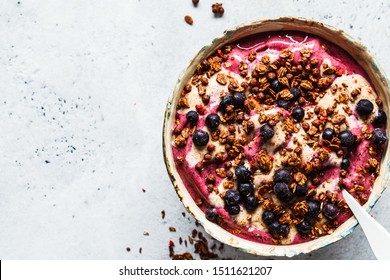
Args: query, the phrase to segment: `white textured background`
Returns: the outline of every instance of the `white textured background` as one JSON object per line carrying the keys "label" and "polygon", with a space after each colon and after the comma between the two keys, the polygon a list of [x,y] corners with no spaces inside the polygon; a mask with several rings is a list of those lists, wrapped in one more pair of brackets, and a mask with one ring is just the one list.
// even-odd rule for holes
{"label": "white textured background", "polygon": [[[315,19],[343,29],[367,46],[389,75],[390,71],[390,1],[326,1],[222,0],[226,12],[222,18],[214,18],[210,6],[215,1],[201,0],[197,8],[192,7],[191,0],[148,1],[144,0],[50,0],[45,1],[3,0],[0,6],[0,259],[15,259],[164,259],[168,258],[168,243],[170,239],[177,242],[179,236],[187,237],[195,226],[193,219],[180,215],[185,210],[178,199],[168,178],[162,158],[161,133],[165,103],[178,76],[192,56],[202,47],[228,28],[245,21],[261,18],[293,15]],[[370,259],[374,258],[359,226],[355,232],[336,244],[297,258],[302,259]],[[390,190],[387,190],[372,211],[373,216],[390,231]],[[243,259],[259,258],[226,247],[219,255],[224,258]],[[187,14],[192,15],[194,26],[187,25],[182,18]],[[170,233],[167,226],[176,226],[177,233]],[[163,222],[160,212],[164,209],[167,216]],[[177,246],[176,252],[185,252],[185,248]],[[150,235],[144,236],[143,231],[148,231]]]}

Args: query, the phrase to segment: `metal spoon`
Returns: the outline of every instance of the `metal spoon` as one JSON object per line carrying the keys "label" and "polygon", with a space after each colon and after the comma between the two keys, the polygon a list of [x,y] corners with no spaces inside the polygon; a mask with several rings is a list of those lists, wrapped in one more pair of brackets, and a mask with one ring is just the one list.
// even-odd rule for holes
{"label": "metal spoon", "polygon": [[356,218],[360,224],[364,232],[372,250],[378,260],[390,260],[390,233],[365,211],[353,197],[343,188],[342,192],[345,199],[348,205]]}

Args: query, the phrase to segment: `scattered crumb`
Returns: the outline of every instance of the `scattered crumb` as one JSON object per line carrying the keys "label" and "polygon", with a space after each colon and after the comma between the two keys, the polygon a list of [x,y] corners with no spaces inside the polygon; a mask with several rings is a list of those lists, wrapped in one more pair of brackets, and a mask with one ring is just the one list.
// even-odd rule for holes
{"label": "scattered crumb", "polygon": [[185,217],[186,217],[186,213],[184,212],[182,212],[182,216]]}
{"label": "scattered crumb", "polygon": [[145,194],[146,190],[142,188],[142,192],[144,192]]}
{"label": "scattered crumb", "polygon": [[169,226],[169,231],[172,232],[176,232],[176,228],[171,226],[170,228]]}
{"label": "scattered crumb", "polygon": [[174,254],[172,258],[172,260],[193,260],[193,256],[190,254],[192,253],[186,252],[182,254]]}
{"label": "scattered crumb", "polygon": [[193,23],[193,20],[191,16],[187,15],[184,17],[186,23],[190,25],[194,24]]}
{"label": "scattered crumb", "polygon": [[139,253],[142,254],[142,247],[139,248]]}
{"label": "scattered crumb", "polygon": [[126,249],[127,252],[130,252],[131,250],[130,246],[129,248],[128,246]]}
{"label": "scattered crumb", "polygon": [[224,13],[224,8],[221,6],[224,4],[220,3],[214,3],[212,6],[212,12],[213,12],[215,16],[221,17]]}
{"label": "scattered crumb", "polygon": [[[214,250],[217,249],[217,243],[213,243],[210,249],[209,249],[207,240],[204,236],[202,232],[198,232],[196,229],[192,229],[192,236],[188,236],[188,240],[194,247],[195,253],[199,255],[199,258],[203,260],[208,259],[215,259],[219,258],[218,254],[214,253]],[[175,254],[174,249],[175,244],[171,239],[169,242],[169,255],[172,260],[190,260],[194,259],[192,255],[188,252],[181,254]],[[180,246],[183,242],[182,236],[179,239]],[[223,244],[219,245],[219,250],[223,250]],[[183,240],[186,247],[187,247],[187,240]]]}
{"label": "scattered crumb", "polygon": [[218,255],[212,252],[210,252],[208,247],[207,240],[206,239],[202,240],[196,241],[195,246],[194,244],[196,254],[197,252],[202,260],[209,259],[213,259],[218,258]]}
{"label": "scattered crumb", "polygon": [[161,212],[162,219],[166,218],[165,217],[165,211],[163,209]]}
{"label": "scattered crumb", "polygon": [[172,259],[174,255],[174,243],[171,239],[169,242],[168,248],[169,246],[169,255]]}
{"label": "scattered crumb", "polygon": [[144,236],[149,236],[149,232],[145,231],[143,233]]}

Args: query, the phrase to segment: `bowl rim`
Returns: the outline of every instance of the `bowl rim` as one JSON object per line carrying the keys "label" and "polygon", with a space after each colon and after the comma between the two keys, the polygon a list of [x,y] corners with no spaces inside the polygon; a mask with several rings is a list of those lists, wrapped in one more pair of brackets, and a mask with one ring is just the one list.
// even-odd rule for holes
{"label": "bowl rim", "polygon": [[[223,243],[237,248],[242,251],[255,255],[264,256],[279,256],[292,257],[301,254],[305,254],[329,245],[341,239],[354,231],[358,223],[354,215],[337,228],[333,233],[307,242],[290,245],[273,245],[260,243],[252,241],[236,236],[217,225],[207,220],[204,214],[192,199],[189,193],[183,183],[175,167],[171,146],[171,116],[175,111],[174,101],[181,88],[181,82],[190,68],[196,61],[209,55],[219,47],[225,44],[229,43],[229,38],[244,28],[254,28],[266,23],[280,24],[293,23],[312,26],[323,29],[336,34],[342,39],[358,48],[363,52],[373,68],[379,76],[380,83],[389,93],[389,82],[385,76],[383,70],[375,59],[363,45],[342,30],[315,20],[298,17],[278,17],[259,19],[245,22],[225,31],[222,36],[217,37],[209,44],[203,47],[188,63],[180,74],[168,99],[164,115],[162,137],[163,157],[169,177],[180,200],[188,212],[195,218],[208,234]],[[363,207],[369,212],[379,199],[389,183],[389,176],[382,178],[383,170],[386,167],[390,172],[390,163],[385,165],[383,161],[386,155],[387,144],[382,158],[381,171],[379,176],[377,177],[373,188],[377,191],[371,194],[369,199]],[[321,35],[311,33],[317,36],[321,37]],[[235,38],[233,42],[240,38]],[[286,30],[294,30],[287,28]],[[254,34],[262,32],[254,32]],[[344,49],[341,45],[340,48]]]}

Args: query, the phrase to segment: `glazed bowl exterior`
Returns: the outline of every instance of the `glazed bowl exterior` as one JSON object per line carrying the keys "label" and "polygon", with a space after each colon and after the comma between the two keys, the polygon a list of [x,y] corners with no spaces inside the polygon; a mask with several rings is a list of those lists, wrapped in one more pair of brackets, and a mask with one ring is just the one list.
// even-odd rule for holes
{"label": "glazed bowl exterior", "polygon": [[[192,199],[181,179],[176,169],[172,149],[172,131],[175,119],[175,109],[182,89],[193,74],[198,64],[218,49],[224,45],[238,40],[244,37],[259,33],[278,31],[297,31],[309,33],[323,38],[340,47],[350,54],[361,66],[367,73],[378,95],[383,101],[385,113],[390,116],[389,105],[389,82],[385,77],[379,65],[363,45],[356,41],[341,30],[332,27],[316,21],[301,18],[283,17],[275,19],[266,19],[247,22],[227,31],[220,37],[214,39],[212,43],[204,47],[199,51],[180,75],[169,98],[165,113],[163,129],[163,150],[166,167],[171,180],[179,198],[189,213],[204,227],[205,231],[218,240],[231,246],[236,247],[248,253],[265,256],[286,256],[291,257],[303,253],[307,253],[333,243],[350,234],[357,225],[357,221],[353,216],[341,225],[331,234],[305,243],[289,245],[271,245],[254,242],[235,236],[222,228],[206,219],[205,215]],[[363,207],[368,211],[373,207],[389,183],[390,177],[390,158],[386,146],[382,160],[380,174],[376,179],[370,198]]]}

